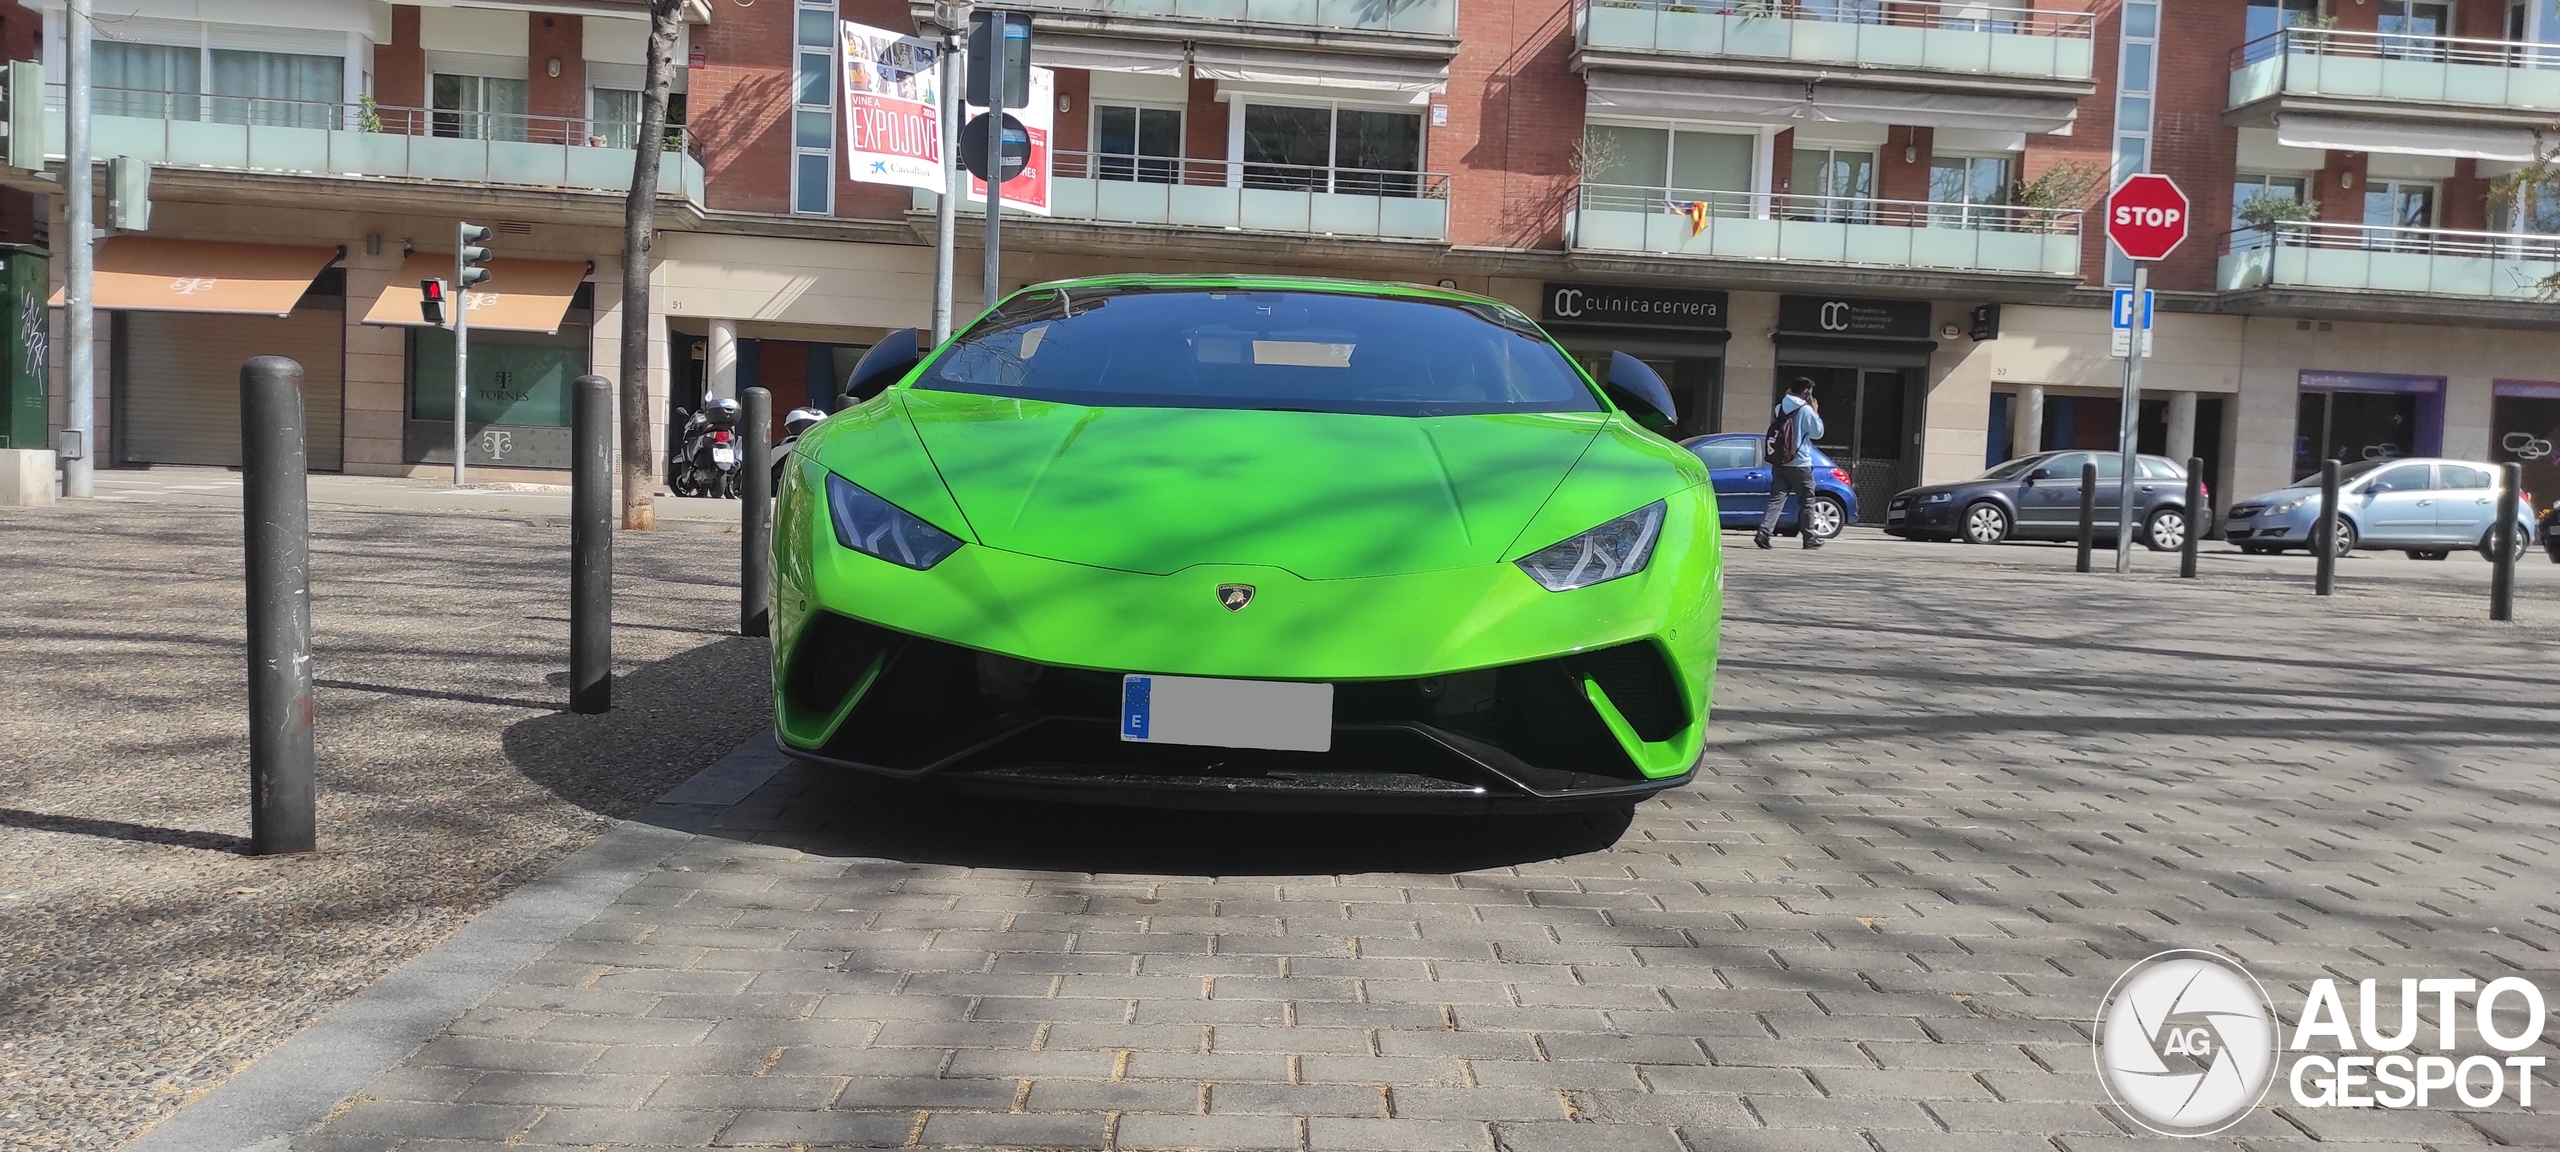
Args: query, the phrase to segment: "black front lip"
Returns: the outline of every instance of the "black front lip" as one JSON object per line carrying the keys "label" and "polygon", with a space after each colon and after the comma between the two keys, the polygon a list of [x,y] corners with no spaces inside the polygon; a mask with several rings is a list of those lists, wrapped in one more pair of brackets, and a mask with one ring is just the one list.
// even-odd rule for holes
{"label": "black front lip", "polygon": [[1323,764],[1329,754],[1297,754],[1310,762],[1282,770],[1227,773],[1151,770],[1144,766],[1032,762],[974,768],[969,762],[1047,725],[1088,725],[1109,732],[1111,724],[1079,717],[1047,716],[1028,718],[982,741],[920,768],[899,769],[838,758],[793,745],[775,729],[776,744],[795,759],[885,778],[944,783],[966,794],[1042,801],[1195,810],[1475,814],[1582,811],[1623,808],[1694,779],[1695,766],[1673,777],[1631,782],[1528,765],[1489,745],[1430,725],[1415,723],[1337,724],[1336,736],[1386,735],[1426,741],[1444,755],[1441,772],[1388,772]]}

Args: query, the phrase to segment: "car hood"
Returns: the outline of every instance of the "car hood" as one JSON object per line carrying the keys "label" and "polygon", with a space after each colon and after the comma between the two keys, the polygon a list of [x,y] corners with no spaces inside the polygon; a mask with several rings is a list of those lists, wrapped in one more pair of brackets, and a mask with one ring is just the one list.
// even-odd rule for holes
{"label": "car hood", "polygon": [[898,399],[976,540],[991,547],[1106,568],[1162,575],[1198,564],[1269,564],[1313,580],[1375,576],[1496,563],[1609,422],[1604,412],[1423,417],[1167,408],[1102,408],[926,390],[901,390]]}

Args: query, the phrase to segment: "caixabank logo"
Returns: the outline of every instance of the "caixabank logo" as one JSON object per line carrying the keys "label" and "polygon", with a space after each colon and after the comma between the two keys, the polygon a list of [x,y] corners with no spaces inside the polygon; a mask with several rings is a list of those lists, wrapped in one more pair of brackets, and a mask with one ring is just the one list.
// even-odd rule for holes
{"label": "caixabank logo", "polygon": [[[2283,1079],[2294,1104],[2304,1108],[2486,1107],[2512,1097],[2517,1107],[2532,1108],[2532,1078],[2546,1058],[2516,1055],[2540,1041],[2546,1006],[2537,986],[2521,978],[2428,977],[2398,979],[2397,1013],[2383,1013],[2376,979],[2358,981],[2352,1018],[2334,979],[2313,981],[2287,1043],[2263,986],[2234,959],[2206,950],[2172,950],[2143,959],[2117,980],[2101,1007],[2092,1038],[2098,1071],[2112,1099],[2137,1122],[2159,1134],[2191,1138],[2218,1132],[2240,1121]],[[2428,997],[2437,1000],[2432,1024],[2421,1024],[2420,1007]]]}

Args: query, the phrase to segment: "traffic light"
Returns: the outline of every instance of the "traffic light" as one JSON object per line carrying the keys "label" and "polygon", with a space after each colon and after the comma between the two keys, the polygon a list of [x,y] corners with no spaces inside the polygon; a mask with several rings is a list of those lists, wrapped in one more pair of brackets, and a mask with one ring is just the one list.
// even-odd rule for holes
{"label": "traffic light", "polygon": [[421,308],[425,323],[431,326],[442,327],[447,323],[446,298],[446,282],[441,279],[430,278],[421,280]]}
{"label": "traffic light", "polygon": [[1004,107],[1018,109],[1028,105],[1032,29],[1031,16],[1026,12],[992,12],[981,8],[973,17],[966,52],[966,99],[969,104],[992,107],[993,78],[1001,75]]}
{"label": "traffic light", "polygon": [[6,104],[0,111],[0,130],[6,133],[4,156],[6,166],[28,170],[44,169],[47,138],[43,102],[44,80],[41,64],[34,61],[14,61],[0,66],[5,72],[5,81],[0,83],[0,101]]}
{"label": "traffic light", "polygon": [[457,225],[456,273],[453,288],[459,293],[487,280],[491,274],[483,265],[491,258],[489,249],[480,245],[491,237],[491,230],[487,227],[460,221]]}
{"label": "traffic light", "polygon": [[132,232],[147,231],[151,207],[150,196],[151,165],[146,159],[118,155],[107,161],[108,193],[106,225],[110,230]]}

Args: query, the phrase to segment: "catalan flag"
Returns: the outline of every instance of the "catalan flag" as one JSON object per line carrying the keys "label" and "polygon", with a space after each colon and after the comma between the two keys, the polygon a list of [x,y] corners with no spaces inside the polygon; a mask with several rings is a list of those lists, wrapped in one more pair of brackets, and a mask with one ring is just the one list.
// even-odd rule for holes
{"label": "catalan flag", "polygon": [[1691,232],[1693,239],[1708,227],[1711,217],[1711,205],[1707,198],[1684,202],[1666,198],[1666,207],[1675,214],[1683,216],[1691,223]]}

